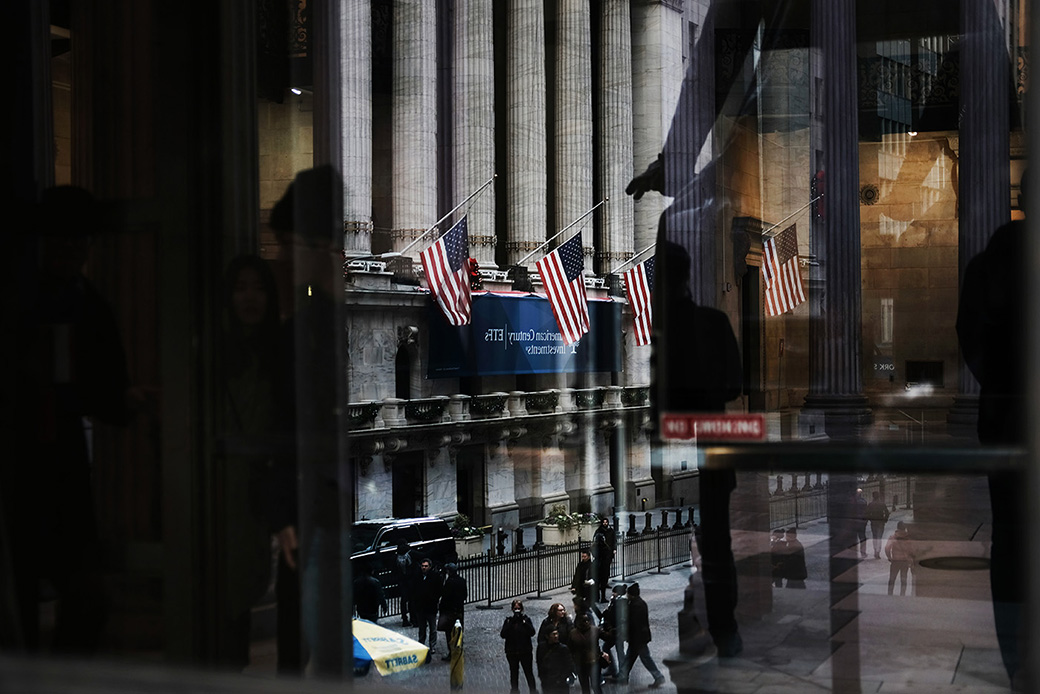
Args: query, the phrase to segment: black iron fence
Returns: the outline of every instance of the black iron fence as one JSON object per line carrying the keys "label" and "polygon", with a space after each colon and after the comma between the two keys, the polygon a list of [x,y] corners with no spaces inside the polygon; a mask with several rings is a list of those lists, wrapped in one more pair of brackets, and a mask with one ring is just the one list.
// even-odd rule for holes
{"label": "black iron fence", "polygon": [[[486,553],[459,560],[456,564],[459,572],[467,581],[469,603],[483,603],[487,605],[520,597],[540,597],[545,593],[570,586],[581,550],[590,548],[591,542],[579,541],[564,544],[537,546],[529,550],[503,554]],[[673,528],[658,528],[630,534],[619,534],[617,552],[611,567],[611,579],[624,580],[638,573],[653,570],[660,572],[666,567],[690,561],[690,545],[692,538],[692,525]],[[390,614],[400,614],[400,608],[396,581],[392,574],[387,573],[380,576],[387,590]]]}
{"label": "black iron fence", "polygon": [[[770,529],[794,526],[798,527],[810,521],[827,517],[827,484],[817,484],[812,486],[797,487],[770,494]],[[879,492],[881,499],[893,510],[900,508],[911,508],[916,479],[911,476],[872,476],[859,482],[859,487],[865,500],[870,501],[875,491]]]}

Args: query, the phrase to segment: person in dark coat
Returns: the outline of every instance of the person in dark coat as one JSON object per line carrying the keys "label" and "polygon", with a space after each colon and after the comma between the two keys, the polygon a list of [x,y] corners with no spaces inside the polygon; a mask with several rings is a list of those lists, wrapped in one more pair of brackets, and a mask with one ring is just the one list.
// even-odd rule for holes
{"label": "person in dark coat", "polygon": [[592,566],[591,555],[588,549],[582,549],[579,555],[580,558],[575,570],[570,587],[571,593],[591,603],[594,599],[595,586],[595,582],[592,575]]}
{"label": "person in dark coat", "polygon": [[573,623],[567,614],[565,606],[561,603],[553,603],[549,608],[547,612],[547,616],[542,622],[539,628],[537,639],[538,644],[546,643],[549,632],[553,630],[558,630],[561,642],[565,643],[569,641],[569,632],[573,627]]}
{"label": "person in dark coat", "polygon": [[612,589],[611,599],[602,616],[601,631],[601,637],[604,651],[608,653],[614,648],[616,658],[612,657],[607,675],[617,675],[617,668],[625,659],[624,643],[627,637],[627,586],[623,584],[616,584]]}
{"label": "person in dark coat", "polygon": [[[443,583],[440,601],[440,616],[438,622],[438,630],[446,633],[445,640],[450,643],[449,635],[456,621],[460,622],[464,629],[464,605],[468,596],[468,589],[466,580],[458,573],[457,567],[453,562],[445,565],[446,574]],[[441,660],[451,660],[450,647],[448,652]]]}
{"label": "person in dark coat", "polygon": [[371,567],[366,567],[353,582],[353,595],[355,608],[359,618],[367,620],[374,623],[378,622],[380,610],[386,612],[387,604],[381,583],[375,574],[375,570]]}
{"label": "person in dark coat", "polygon": [[607,602],[606,594],[611,570],[611,565],[616,554],[616,534],[610,524],[610,519],[605,517],[600,519],[600,524],[593,536],[594,575],[598,594],[597,598],[599,602]]}
{"label": "person in dark coat", "polygon": [[785,535],[784,529],[774,529],[772,533],[770,540],[771,572],[774,587],[783,587],[785,552],[786,548]]}
{"label": "person in dark coat", "polygon": [[428,662],[435,651],[437,639],[437,614],[439,602],[442,592],[442,580],[439,574],[433,568],[432,561],[425,557],[420,562],[420,572],[412,585],[410,600],[410,606],[413,618],[418,629],[418,639],[419,643],[425,643],[428,635],[429,641],[429,650]]}
{"label": "person in dark coat", "polygon": [[562,642],[559,630],[552,628],[547,632],[545,641],[538,645],[536,659],[543,691],[547,694],[567,694],[570,690],[570,685],[573,680],[573,661],[568,647]]}
{"label": "person in dark coat", "polygon": [[783,552],[784,558],[782,563],[783,569],[783,576],[786,580],[786,587],[804,589],[807,576],[807,571],[804,546],[797,538],[797,532],[795,528],[790,528],[786,530]]}
{"label": "person in dark coat", "polygon": [[648,605],[641,597],[641,591],[638,583],[634,583],[628,588],[627,651],[626,658],[620,668],[615,680],[619,683],[628,683],[630,672],[637,658],[654,678],[651,687],[656,688],[664,684],[665,678],[650,655],[649,647],[652,637],[650,626]]}
{"label": "person in dark coat", "polygon": [[510,673],[510,694],[519,694],[519,671],[522,666],[531,693],[535,694],[537,690],[533,669],[532,638],[535,634],[535,629],[529,616],[525,614],[522,600],[512,600],[512,614],[506,617],[500,631],[500,637],[504,639],[504,646]]}
{"label": "person in dark coat", "polygon": [[575,617],[575,628],[571,630],[569,638],[569,649],[574,662],[575,669],[582,694],[599,693],[601,689],[600,659],[601,651],[599,644],[600,631],[592,622],[589,614],[582,614]]}
{"label": "person in dark coat", "polygon": [[410,585],[414,579],[417,566],[412,557],[412,552],[406,542],[402,540],[398,544],[395,557],[394,568],[394,576],[397,583],[397,590],[400,603],[402,622],[402,626],[406,627],[410,626],[408,604]]}

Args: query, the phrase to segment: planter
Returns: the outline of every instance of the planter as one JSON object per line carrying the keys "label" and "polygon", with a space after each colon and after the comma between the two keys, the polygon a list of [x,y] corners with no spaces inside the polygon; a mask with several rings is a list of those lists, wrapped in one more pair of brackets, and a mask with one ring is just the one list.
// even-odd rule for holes
{"label": "planter", "polygon": [[578,535],[578,539],[587,542],[591,542],[599,524],[597,521],[592,523],[580,523],[576,528]]}
{"label": "planter", "polygon": [[546,545],[561,545],[576,542],[579,538],[578,527],[573,527],[562,529],[554,524],[544,524],[540,523],[538,526],[542,532],[542,542]]}
{"label": "planter", "polygon": [[483,553],[483,536],[472,536],[459,538],[455,538],[455,546],[457,555],[460,559],[478,555]]}

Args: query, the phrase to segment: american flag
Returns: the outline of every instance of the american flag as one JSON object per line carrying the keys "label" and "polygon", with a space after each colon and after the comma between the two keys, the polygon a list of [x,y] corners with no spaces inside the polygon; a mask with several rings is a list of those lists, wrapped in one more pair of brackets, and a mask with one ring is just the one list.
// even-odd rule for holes
{"label": "american flag", "polygon": [[805,300],[798,258],[797,232],[794,224],[774,236],[763,239],[763,259],[762,272],[764,280],[767,311],[770,316],[777,316],[793,309]]}
{"label": "american flag", "polygon": [[451,325],[460,326],[469,324],[471,319],[471,306],[470,285],[467,269],[468,245],[467,217],[464,217],[435,243],[420,254],[421,262],[425,271],[428,287],[440,308]]}
{"label": "american flag", "polygon": [[655,259],[652,257],[624,273],[623,277],[625,282],[626,294],[633,313],[635,328],[636,345],[646,345],[650,344],[652,321],[652,313],[651,296],[654,284],[654,263]]}
{"label": "american flag", "polygon": [[537,268],[565,344],[570,344],[576,341],[589,330],[589,317],[586,293],[582,274],[584,267],[580,234],[578,234],[536,263]]}

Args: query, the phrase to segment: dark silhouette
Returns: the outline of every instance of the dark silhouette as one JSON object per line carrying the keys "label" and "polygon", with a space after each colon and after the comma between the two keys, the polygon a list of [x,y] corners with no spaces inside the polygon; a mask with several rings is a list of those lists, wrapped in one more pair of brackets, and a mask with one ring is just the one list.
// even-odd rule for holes
{"label": "dark silhouette", "polygon": [[597,600],[602,603],[607,601],[606,593],[608,586],[611,569],[611,564],[616,554],[616,534],[610,524],[610,518],[601,518],[599,526],[594,534],[593,540],[594,575],[596,580]]}
{"label": "dark silhouette", "polygon": [[589,550],[584,549],[579,552],[579,561],[576,566],[570,587],[571,593],[589,603],[593,602],[595,598],[595,581],[593,578],[593,569],[591,557]]}
{"label": "dark silhouette", "polygon": [[226,628],[219,633],[217,661],[240,670],[248,665],[252,608],[266,592],[271,578],[271,531],[264,510],[264,493],[275,451],[271,435],[282,419],[279,411],[280,377],[283,369],[282,362],[277,289],[273,273],[265,261],[255,255],[241,255],[232,260],[225,273],[225,304],[223,352],[224,452],[224,475],[220,504],[225,517]]}
{"label": "dark silhouette", "polygon": [[615,650],[615,657],[611,660],[608,674],[617,675],[617,665],[623,662],[625,658],[624,643],[627,637],[627,631],[620,628],[627,623],[627,586],[623,584],[616,584],[612,589],[612,594],[609,604],[603,612],[601,626],[601,636],[604,651],[610,653],[611,649]]}
{"label": "dark silhouette", "polygon": [[795,528],[786,529],[783,551],[784,555],[783,564],[783,576],[786,580],[786,587],[804,589],[807,576],[807,570],[804,546],[797,538],[797,532]]}
{"label": "dark silhouette", "polygon": [[784,529],[776,529],[772,531],[770,542],[771,572],[774,587],[783,587],[783,580],[785,571],[784,567],[786,543]]}
{"label": "dark silhouette", "polygon": [[[1025,444],[1027,427],[1026,377],[1027,313],[1027,229],[1025,220],[1014,220],[996,229],[984,250],[969,261],[964,271],[956,328],[964,361],[980,385],[978,425],[978,437],[983,444],[1021,446]],[[1013,685],[1017,685],[1024,649],[1021,639],[1024,628],[1022,619],[1027,587],[1025,565],[1026,483],[1025,474],[1014,469],[989,474],[989,488],[993,521],[990,582],[997,635],[1005,668]],[[1028,172],[1021,179],[1019,205],[1028,218],[1031,209],[1027,195],[1029,187]]]}
{"label": "dark silhouette", "polygon": [[867,510],[868,504],[863,495],[862,489],[857,488],[855,493],[854,504],[854,509],[855,515],[854,520],[857,540],[856,545],[861,557],[867,557],[867,529],[868,519]]}
{"label": "dark silhouette", "polygon": [[512,603],[512,614],[505,618],[499,635],[504,639],[504,646],[510,673],[510,694],[519,694],[519,671],[522,666],[530,692],[534,693],[537,689],[533,669],[532,638],[535,634],[535,629],[529,616],[525,615],[522,601],[515,599]]}
{"label": "dark silhouette", "polygon": [[394,566],[394,575],[397,585],[397,590],[400,602],[402,622],[402,626],[406,627],[411,626],[409,619],[409,591],[417,570],[417,565],[412,556],[412,552],[406,542],[402,540],[397,547]]}
{"label": "dark silhouette", "polygon": [[[689,292],[690,257],[685,248],[664,238],[665,216],[661,217],[655,274],[653,342],[651,361],[653,385],[651,392],[652,421],[656,422],[661,412],[723,412],[727,402],[739,396],[742,382],[742,369],[737,342],[728,318],[723,312],[695,304]],[[729,513],[730,495],[736,485],[735,471],[702,467],[699,471],[700,497],[700,523],[696,537],[701,559],[708,627],[720,657],[732,657],[740,653],[743,647],[734,613],[738,597],[736,571],[730,536]]]}
{"label": "dark silhouette", "polygon": [[578,614],[575,619],[575,627],[570,633],[569,648],[573,659],[578,681],[583,694],[588,694],[601,691],[600,659],[601,651],[599,645],[600,631],[592,622],[590,614]]}
{"label": "dark silhouette", "polygon": [[421,643],[426,641],[428,634],[429,642],[429,656],[434,655],[437,639],[437,613],[439,602],[442,592],[442,578],[433,567],[432,562],[429,558],[423,558],[420,562],[420,573],[416,577],[412,586],[411,597],[411,607],[413,619],[418,629],[418,639]]}
{"label": "dark silhouette", "polygon": [[355,610],[359,618],[377,623],[381,610],[385,612],[387,605],[382,585],[375,573],[374,569],[366,566],[353,581],[353,595]]}
{"label": "dark silhouette", "polygon": [[108,617],[110,595],[103,576],[102,555],[91,488],[91,457],[83,419],[125,426],[144,399],[140,389],[131,388],[122,343],[112,308],[81,271],[88,258],[92,238],[105,230],[104,208],[85,189],[65,186],[45,190],[27,225],[30,234],[15,238],[39,264],[20,269],[25,272],[14,325],[9,326],[17,365],[11,383],[13,408],[11,426],[15,438],[5,443],[13,451],[0,467],[0,543],[10,565],[16,617],[0,627],[0,647],[31,652],[41,649],[39,610],[42,582],[48,582],[58,599],[52,647],[55,652],[82,655],[95,652]]}

